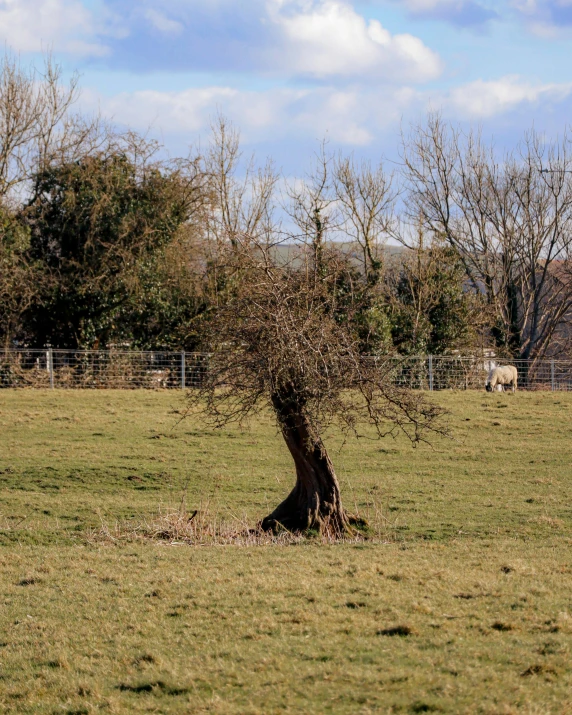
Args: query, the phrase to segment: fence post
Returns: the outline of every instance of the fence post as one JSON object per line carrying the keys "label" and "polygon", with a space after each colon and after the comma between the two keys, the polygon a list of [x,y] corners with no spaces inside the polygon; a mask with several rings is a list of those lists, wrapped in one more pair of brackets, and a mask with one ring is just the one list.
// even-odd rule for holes
{"label": "fence post", "polygon": [[47,353],[48,365],[50,388],[54,390],[54,377],[53,356],[53,352],[52,348],[49,348]]}
{"label": "fence post", "polygon": [[428,358],[429,380],[429,390],[433,392],[433,356],[429,354]]}
{"label": "fence post", "polygon": [[551,360],[551,365],[550,363],[551,371],[551,390],[555,392],[555,364],[554,360]]}
{"label": "fence post", "polygon": [[186,373],[185,366],[185,351],[181,351],[181,389],[185,390],[185,377],[186,379],[185,371]]}

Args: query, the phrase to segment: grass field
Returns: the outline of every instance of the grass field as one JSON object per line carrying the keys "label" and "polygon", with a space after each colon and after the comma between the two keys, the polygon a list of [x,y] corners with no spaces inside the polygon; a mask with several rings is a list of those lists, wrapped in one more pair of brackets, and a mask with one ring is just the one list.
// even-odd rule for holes
{"label": "grass field", "polygon": [[398,713],[572,713],[572,394],[437,393],[433,398],[448,409],[453,438],[414,449],[402,439],[349,441],[341,451],[338,434],[328,439],[348,508],[370,518],[375,537],[362,543],[326,544],[312,538],[288,545],[191,545],[167,539],[145,539],[141,528],[182,507],[230,524],[254,524],[286,494],[293,482],[290,460],[270,418],[254,423],[249,430],[210,431],[193,415],[181,421],[184,406],[180,393],[0,391],[0,712],[13,713]]}

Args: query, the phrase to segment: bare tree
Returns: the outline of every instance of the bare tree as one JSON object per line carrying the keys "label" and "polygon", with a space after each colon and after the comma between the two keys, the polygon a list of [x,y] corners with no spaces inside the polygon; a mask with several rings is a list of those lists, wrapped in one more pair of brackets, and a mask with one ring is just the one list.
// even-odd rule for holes
{"label": "bare tree", "polygon": [[85,154],[88,147],[98,146],[102,139],[102,124],[98,117],[88,118],[72,113],[72,108],[79,96],[78,75],[74,74],[66,87],[62,84],[63,70],[48,53],[44,58],[43,68],[39,69],[34,66],[25,67],[16,56],[6,52],[0,60],[0,199],[4,204],[10,199],[20,200],[31,177],[58,157],[66,161],[73,160],[80,153]]}
{"label": "bare tree", "polygon": [[572,307],[571,255],[572,251],[572,159],[569,136],[565,134],[558,143],[548,144],[534,131],[529,132],[515,151],[505,154],[499,161],[492,146],[487,146],[477,131],[464,136],[458,129],[446,125],[440,116],[429,116],[426,126],[417,126],[404,141],[404,171],[408,184],[408,208],[412,219],[421,216],[424,227],[433,235],[445,240],[458,251],[475,290],[483,291],[496,318],[493,334],[498,347],[507,349],[514,357],[527,359],[542,357],[550,347],[552,339]]}
{"label": "bare tree", "polygon": [[395,219],[394,214],[397,192],[394,187],[394,176],[386,173],[381,163],[373,169],[369,162],[357,163],[353,158],[340,156],[335,163],[333,185],[341,216],[341,231],[361,248],[361,260],[363,274],[370,285],[375,285],[381,279],[383,259],[383,246],[388,238],[395,233]]}
{"label": "bare tree", "polygon": [[259,240],[273,227],[272,200],[278,178],[272,163],[268,161],[264,167],[256,169],[253,157],[243,165],[239,131],[224,117],[220,114],[213,123],[210,144],[204,158],[204,171],[208,181],[211,209],[206,226],[208,236],[217,243],[229,241],[237,249],[239,237],[247,235]]}
{"label": "bare tree", "polygon": [[333,170],[333,157],[327,152],[327,144],[324,140],[314,158],[314,165],[303,180],[291,183],[287,190],[288,201],[284,208],[295,226],[289,240],[295,242],[301,242],[311,247],[314,258],[312,264],[318,273],[323,270],[323,253],[330,233],[338,228],[340,217],[337,208],[332,174]]}
{"label": "bare tree", "polygon": [[[338,322],[336,314],[338,298],[336,288],[344,273],[353,271],[344,255],[327,246],[323,248],[321,275],[314,270],[315,255],[311,247],[302,247],[290,266],[274,260],[272,250],[251,240],[240,239],[240,252],[228,251],[220,257],[226,268],[240,276],[237,290],[230,300],[219,306],[204,327],[204,345],[211,353],[209,368],[203,385],[189,395],[190,402],[219,427],[271,408],[295,465],[296,483],[291,493],[260,524],[266,530],[283,527],[296,532],[313,528],[339,535],[351,530],[351,519],[343,507],[336,473],[323,441],[325,430],[334,422],[346,431],[358,432],[363,423],[373,425],[377,437],[403,430],[414,443],[424,439],[427,433],[441,430],[438,420],[441,410],[424,399],[420,393],[412,393],[394,386],[382,366],[360,356],[358,341],[349,321]],[[359,310],[358,299],[352,309]]]}

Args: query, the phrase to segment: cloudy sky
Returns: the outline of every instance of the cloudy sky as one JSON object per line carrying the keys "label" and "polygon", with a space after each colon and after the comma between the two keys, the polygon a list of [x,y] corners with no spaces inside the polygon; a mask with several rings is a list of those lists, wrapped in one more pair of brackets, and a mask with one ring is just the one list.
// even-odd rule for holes
{"label": "cloudy sky", "polygon": [[48,47],[70,72],[76,67],[82,74],[84,107],[98,107],[117,122],[159,134],[175,154],[207,134],[210,121],[219,110],[240,127],[245,144],[261,154],[272,154],[287,173],[294,173],[320,138],[327,137],[332,146],[373,157],[396,156],[400,127],[421,119],[429,109],[437,109],[454,122],[478,124],[500,145],[509,144],[530,125],[555,136],[572,116],[572,0],[248,0],[0,0],[0,36],[3,42],[31,61]]}

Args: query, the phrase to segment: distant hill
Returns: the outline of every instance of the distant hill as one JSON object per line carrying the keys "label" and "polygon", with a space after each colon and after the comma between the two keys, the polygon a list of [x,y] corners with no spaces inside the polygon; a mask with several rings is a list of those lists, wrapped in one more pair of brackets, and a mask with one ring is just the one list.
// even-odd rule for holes
{"label": "distant hill", "polygon": [[[300,248],[301,244],[289,243],[286,243],[275,246],[274,250],[277,260],[286,263],[291,262],[295,257],[296,253]],[[358,255],[361,257],[362,249],[360,245],[354,242],[332,242],[329,244],[334,246],[343,252],[356,257],[356,262],[359,261]],[[405,247],[397,245],[385,245],[380,247],[384,255],[392,258],[402,256],[410,250]]]}

